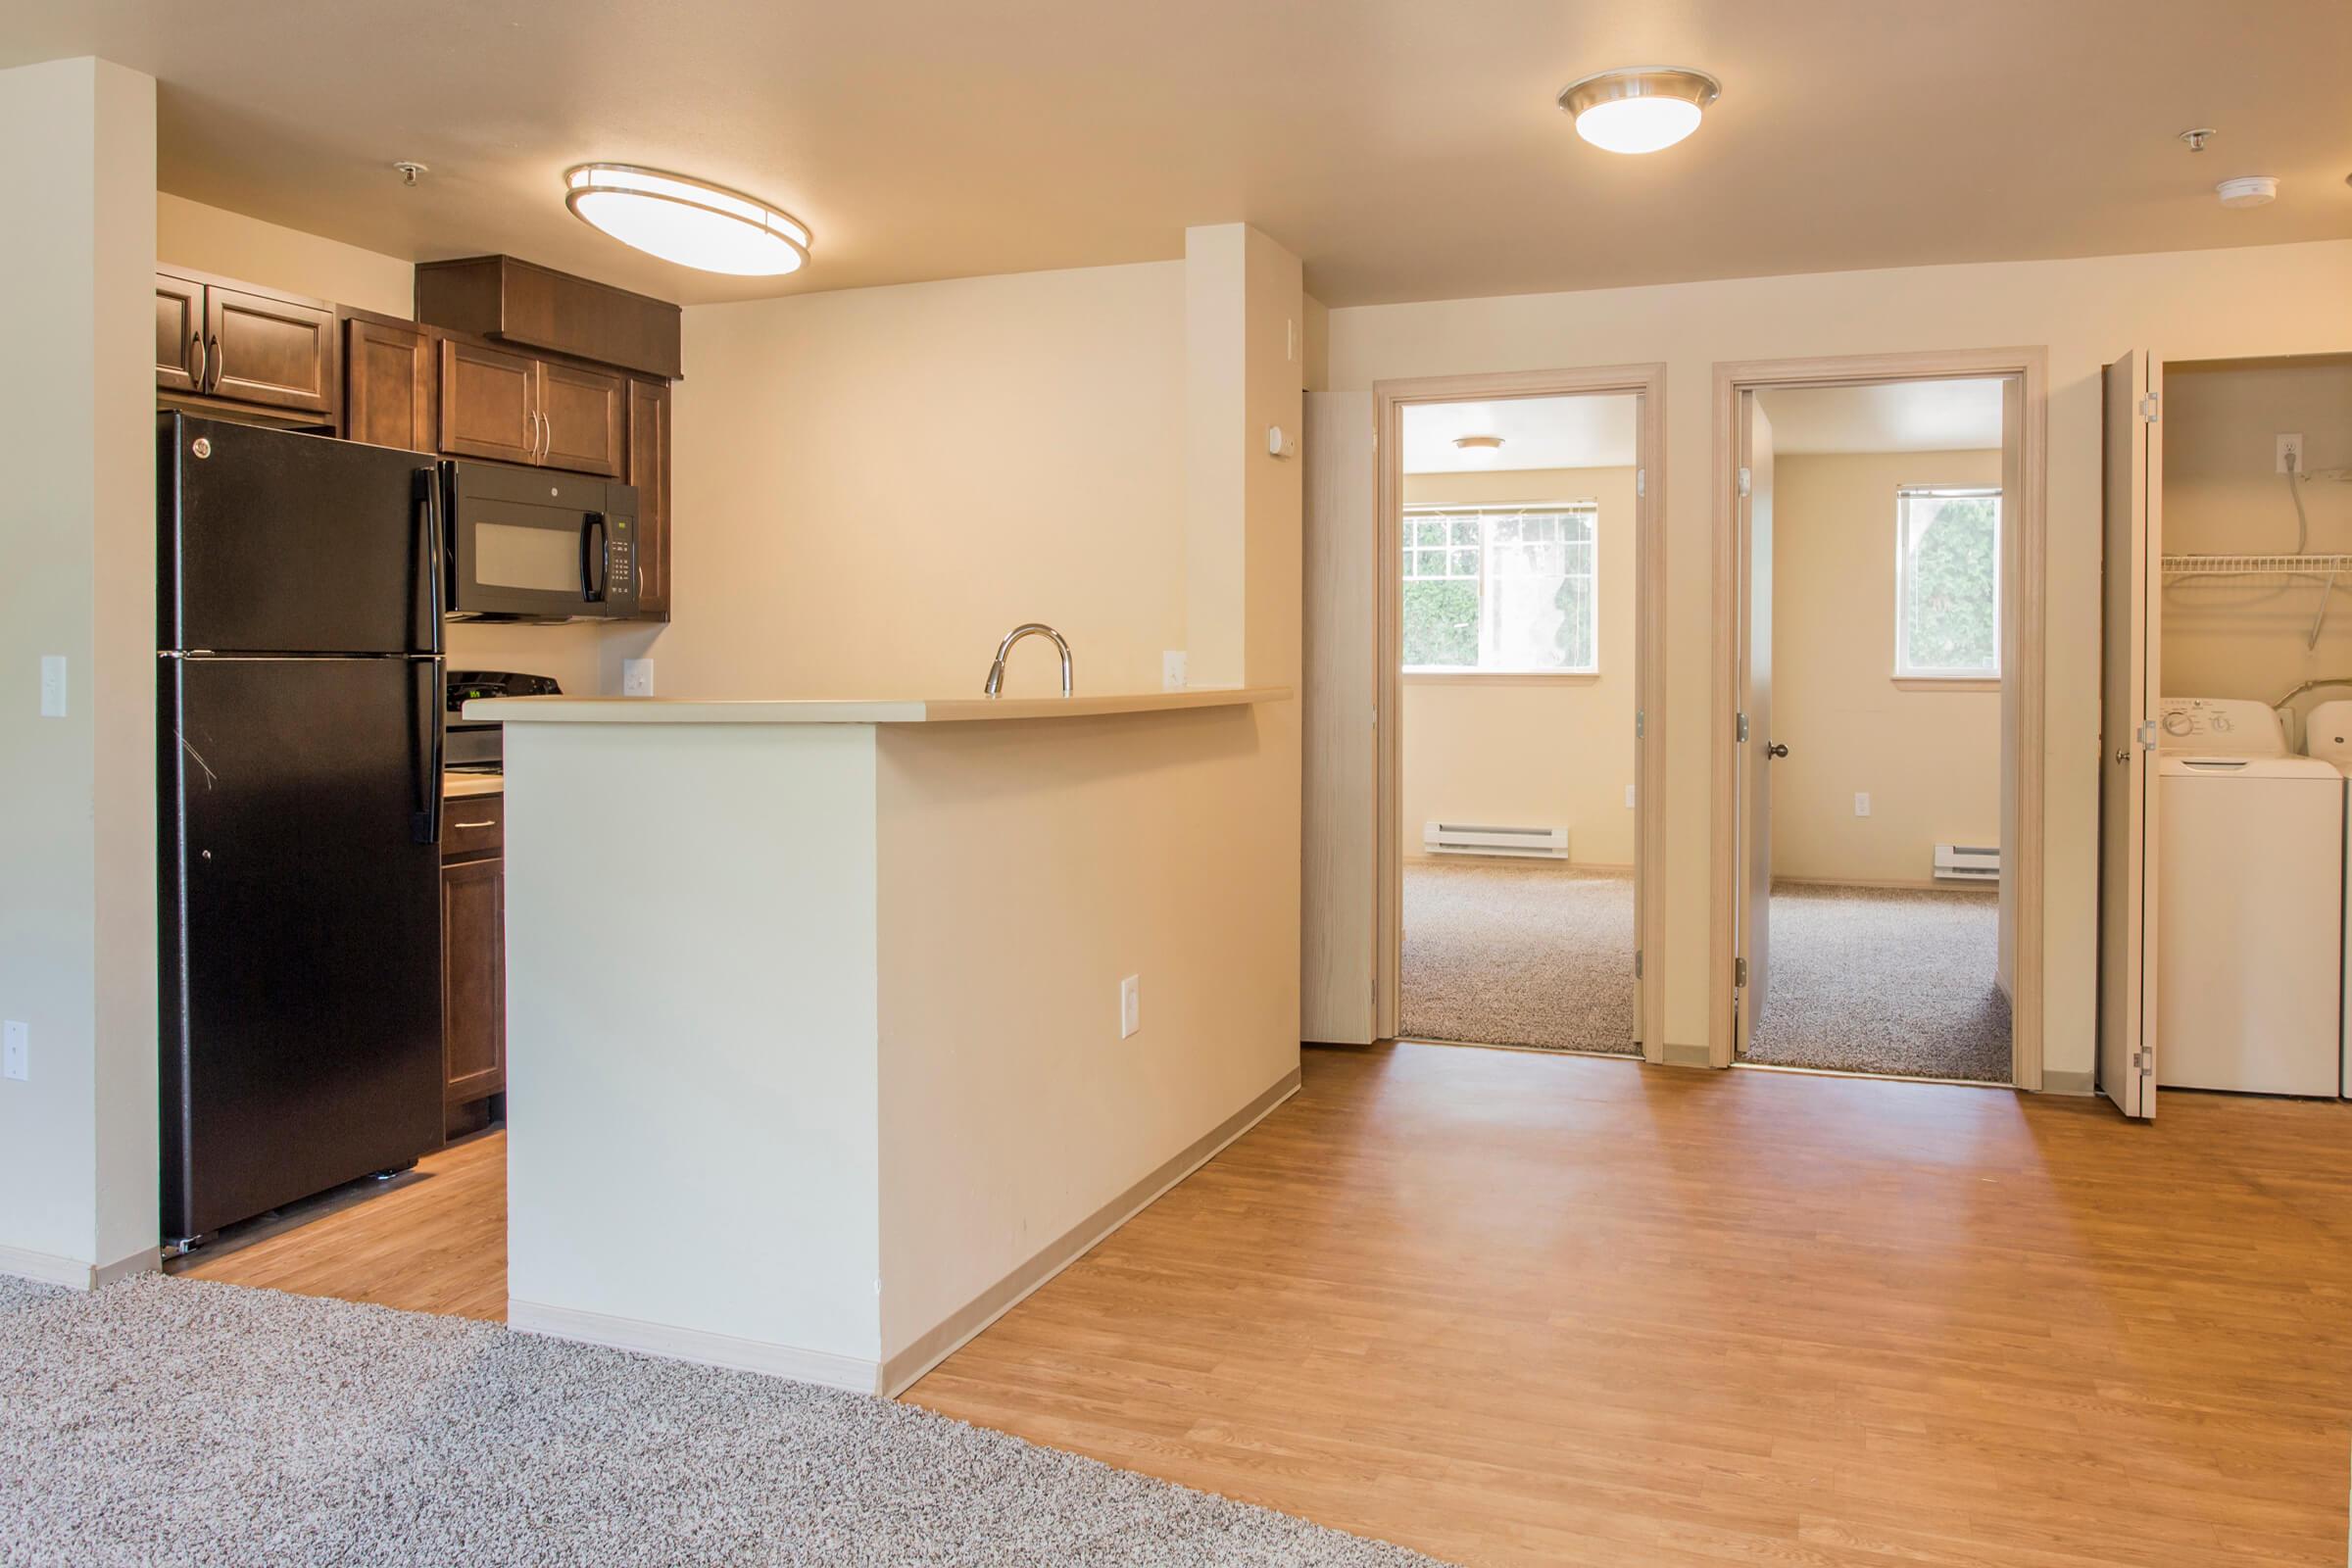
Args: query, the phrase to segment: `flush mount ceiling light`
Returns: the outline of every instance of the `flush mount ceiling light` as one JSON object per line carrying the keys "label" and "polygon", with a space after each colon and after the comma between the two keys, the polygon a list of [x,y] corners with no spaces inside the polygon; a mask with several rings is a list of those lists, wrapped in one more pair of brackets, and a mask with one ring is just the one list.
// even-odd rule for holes
{"label": "flush mount ceiling light", "polygon": [[1682,68],[1644,67],[1606,71],[1573,81],[1558,94],[1558,107],[1572,117],[1579,136],[1598,147],[1625,155],[1659,151],[1684,139],[1699,126],[1704,110],[1720,97],[1721,82],[1704,73]]}
{"label": "flush mount ceiling light", "polygon": [[594,163],[576,166],[564,173],[565,204],[577,217],[624,243],[658,257],[698,270],[736,275],[774,275],[793,272],[808,262],[810,236],[807,227],[783,212],[747,195],[698,179],[629,165]]}
{"label": "flush mount ceiling light", "polygon": [[2279,180],[2271,176],[2243,176],[2224,180],[2217,184],[2216,191],[2222,204],[2228,208],[2248,208],[2266,205],[2276,199]]}
{"label": "flush mount ceiling light", "polygon": [[1475,460],[1491,460],[1496,457],[1504,443],[1504,438],[1490,434],[1473,434],[1454,438],[1453,445],[1467,458]]}

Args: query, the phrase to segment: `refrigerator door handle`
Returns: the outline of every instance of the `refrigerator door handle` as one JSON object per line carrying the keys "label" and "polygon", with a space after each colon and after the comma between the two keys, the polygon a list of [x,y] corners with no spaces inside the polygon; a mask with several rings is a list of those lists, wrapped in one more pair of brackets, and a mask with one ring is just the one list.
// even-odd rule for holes
{"label": "refrigerator door handle", "polygon": [[442,492],[439,467],[416,469],[415,488],[423,564],[420,573],[418,616],[427,622],[420,640],[425,651],[437,658],[444,654],[446,545]]}
{"label": "refrigerator door handle", "polygon": [[445,661],[438,657],[414,662],[412,668],[424,685],[418,694],[419,729],[416,742],[418,808],[412,823],[416,842],[435,845],[442,842],[446,805],[443,786],[445,763],[445,725],[443,719],[446,687]]}

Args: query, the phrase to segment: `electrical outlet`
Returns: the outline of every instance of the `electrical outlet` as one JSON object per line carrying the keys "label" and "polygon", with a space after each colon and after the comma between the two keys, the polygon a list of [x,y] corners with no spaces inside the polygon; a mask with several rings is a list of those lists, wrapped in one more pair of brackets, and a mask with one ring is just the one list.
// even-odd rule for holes
{"label": "electrical outlet", "polygon": [[2297,473],[2303,470],[2304,437],[2299,433],[2281,433],[2277,436],[2277,471],[2280,473]]}
{"label": "electrical outlet", "polygon": [[1866,792],[1857,792],[1854,796],[1854,816],[1859,817],[1867,817],[1871,815],[1871,796]]}
{"label": "electrical outlet", "polygon": [[68,662],[65,656],[48,655],[40,657],[39,713],[46,717],[63,717],[68,715]]}
{"label": "electrical outlet", "polygon": [[1182,650],[1164,650],[1162,657],[1162,669],[1163,691],[1180,691],[1186,689],[1188,680],[1186,652]]}
{"label": "electrical outlet", "polygon": [[1630,809],[1636,808],[1637,803],[1636,785],[1628,783],[1625,787],[1625,807]]}
{"label": "electrical outlet", "polygon": [[1120,990],[1120,1035],[1123,1040],[1134,1035],[1140,1030],[1140,976],[1131,975],[1122,980]]}
{"label": "electrical outlet", "polygon": [[655,663],[651,658],[623,659],[622,665],[622,695],[628,697],[652,697],[655,693]]}
{"label": "electrical outlet", "polygon": [[0,1077],[20,1081],[28,1081],[28,1025],[23,1021],[9,1020],[0,1025]]}

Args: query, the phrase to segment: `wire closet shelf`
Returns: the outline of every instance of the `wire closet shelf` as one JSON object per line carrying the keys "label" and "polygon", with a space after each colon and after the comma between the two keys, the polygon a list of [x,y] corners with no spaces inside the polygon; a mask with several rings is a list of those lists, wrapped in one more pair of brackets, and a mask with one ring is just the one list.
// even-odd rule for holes
{"label": "wire closet shelf", "polygon": [[2250,579],[2314,580],[2321,584],[2320,601],[2306,638],[2306,649],[2315,651],[2327,623],[2338,575],[2352,572],[2352,554],[2282,553],[2278,554],[2211,554],[2168,555],[2161,557],[2161,572],[2169,582],[2195,579]]}

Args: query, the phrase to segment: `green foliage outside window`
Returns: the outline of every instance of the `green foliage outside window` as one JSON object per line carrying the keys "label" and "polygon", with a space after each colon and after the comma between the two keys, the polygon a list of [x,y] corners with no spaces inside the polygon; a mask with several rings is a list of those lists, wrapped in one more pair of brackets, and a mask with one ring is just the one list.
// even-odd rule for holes
{"label": "green foliage outside window", "polygon": [[1905,671],[1996,673],[1998,668],[1998,608],[1997,604],[1999,495],[1904,495],[1906,553],[1900,664]]}

